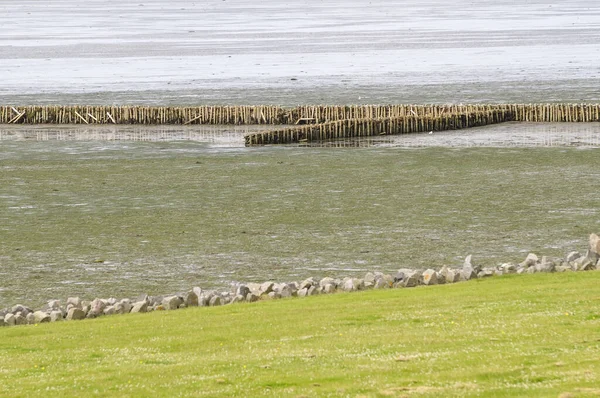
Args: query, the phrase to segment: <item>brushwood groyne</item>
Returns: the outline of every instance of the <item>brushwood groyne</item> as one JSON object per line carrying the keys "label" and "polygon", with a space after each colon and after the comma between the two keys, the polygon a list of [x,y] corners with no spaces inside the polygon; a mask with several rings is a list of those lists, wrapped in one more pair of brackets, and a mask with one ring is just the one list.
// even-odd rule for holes
{"label": "brushwood groyne", "polygon": [[166,107],[150,106],[16,106],[10,105],[0,106],[0,124],[74,124],[85,125],[104,124],[173,125],[293,125],[277,130],[251,134],[245,137],[247,145],[258,145],[286,143],[380,135],[459,129],[509,121],[532,122],[600,122],[600,104],[557,104],[488,104],[466,105],[335,105],[301,106],[291,108],[265,105],[229,106]]}

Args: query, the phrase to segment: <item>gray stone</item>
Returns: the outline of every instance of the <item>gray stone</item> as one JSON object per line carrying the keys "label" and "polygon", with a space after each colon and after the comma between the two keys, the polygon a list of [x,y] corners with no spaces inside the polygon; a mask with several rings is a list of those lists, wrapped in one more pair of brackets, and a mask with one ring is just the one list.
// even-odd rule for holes
{"label": "gray stone", "polygon": [[161,303],[167,310],[175,310],[179,308],[179,307],[183,302],[183,300],[178,296],[170,296],[163,298],[163,299]]}
{"label": "gray stone", "polygon": [[587,259],[577,266],[577,270],[580,271],[587,271],[595,269],[595,263],[588,259]]}
{"label": "gray stone", "polygon": [[15,321],[16,325],[23,325],[27,324],[27,321],[25,316],[23,316],[20,312],[16,315],[15,316]]}
{"label": "gray stone", "polygon": [[526,273],[528,268],[526,267],[521,267],[521,266],[517,268],[517,270],[516,274],[520,275]]}
{"label": "gray stone", "polygon": [[593,233],[591,233],[589,239],[589,250],[598,256],[600,256],[600,238],[597,234]]}
{"label": "gray stone", "polygon": [[117,312],[116,311],[115,305],[110,305],[106,307],[103,311],[103,314],[106,315],[113,315]]}
{"label": "gray stone", "polygon": [[193,291],[189,291],[185,294],[184,301],[184,302],[187,307],[198,306],[199,300],[198,295],[192,290]]}
{"label": "gray stone", "polygon": [[503,274],[512,274],[517,272],[517,265],[516,265],[512,263],[505,263],[500,266],[500,267],[503,272]]}
{"label": "gray stone", "polygon": [[329,277],[324,277],[326,278],[321,279],[319,283],[319,286],[323,287],[329,284],[334,285],[336,285],[335,281],[333,278]]}
{"label": "gray stone", "polygon": [[414,287],[418,285],[420,281],[422,273],[421,271],[411,271],[413,272],[406,273],[404,278],[401,282],[402,287]]}
{"label": "gray stone", "polygon": [[161,295],[156,295],[158,296],[149,296],[148,299],[149,308],[152,307],[154,307],[162,304],[165,297]]}
{"label": "gray stone", "polygon": [[141,301],[134,303],[132,309],[131,308],[131,313],[144,313],[148,311],[148,301],[146,300],[142,300],[144,301]]}
{"label": "gray stone", "polygon": [[209,302],[209,306],[220,306],[221,304],[221,297],[217,295],[213,295],[215,296],[212,296]]}
{"label": "gray stone", "polygon": [[199,287],[193,287],[192,290],[197,296],[199,299],[199,306],[200,304],[200,298],[202,295],[203,294],[203,290]]}
{"label": "gray stone", "polygon": [[524,268],[526,269],[526,273],[531,274],[535,273],[537,272],[536,267],[527,267],[529,268]]}
{"label": "gray stone", "polygon": [[322,293],[327,294],[335,293],[336,289],[335,285],[330,283],[331,284],[326,284],[326,285],[322,287]]}
{"label": "gray stone", "polygon": [[126,314],[130,312],[131,312],[132,306],[129,299],[122,299],[120,302],[115,305],[115,312],[119,314]]}
{"label": "gray stone", "polygon": [[239,285],[236,290],[236,295],[240,295],[244,297],[245,297],[250,293],[250,289],[245,285]]}
{"label": "gray stone", "polygon": [[568,263],[575,261],[579,258],[582,257],[581,253],[577,252],[578,251],[573,251],[569,253],[568,253],[565,259]]}
{"label": "gray stone", "polygon": [[107,307],[108,306],[113,306],[119,301],[116,298],[112,297],[106,300]]}
{"label": "gray stone", "polygon": [[478,273],[477,277],[480,278],[484,278],[494,276],[495,270],[491,268],[484,268]]}
{"label": "gray stone", "polygon": [[91,307],[89,312],[90,312],[97,316],[102,314],[104,309],[105,307],[106,309],[106,303],[103,299],[95,298],[91,303]]}
{"label": "gray stone", "polygon": [[26,316],[26,317],[27,324],[31,324],[30,325],[35,323],[35,317],[33,312],[29,312]]}
{"label": "gray stone", "polygon": [[473,264],[472,256],[470,253],[465,259],[463,265],[463,270],[466,275],[470,269],[474,272],[470,275],[477,275],[481,270],[481,266]]}
{"label": "gray stone", "polygon": [[34,317],[34,322],[37,323],[43,323],[50,322],[50,315],[45,312],[41,311],[36,311],[33,313]]}
{"label": "gray stone", "polygon": [[313,286],[317,285],[317,283],[314,279],[314,278],[311,277],[306,279],[300,284],[299,289],[303,289],[305,288],[307,289]]}
{"label": "gray stone", "polygon": [[526,258],[520,265],[524,267],[530,267],[535,265],[539,260],[537,256],[533,253],[529,253]]}
{"label": "gray stone", "polygon": [[57,310],[50,312],[50,321],[52,322],[63,321],[63,315],[62,311]]}
{"label": "gray stone", "polygon": [[279,293],[275,291],[271,291],[267,296],[271,299],[280,299],[281,297],[280,293]]}
{"label": "gray stone", "polygon": [[308,288],[307,293],[308,296],[317,295],[319,292],[317,286],[313,285]]}
{"label": "gray stone", "polygon": [[438,284],[438,276],[437,272],[432,269],[426,269],[428,270],[424,271],[421,277],[422,284],[427,285],[434,285]]}
{"label": "gray stone", "polygon": [[149,296],[146,294],[140,294],[134,301],[135,303],[139,303],[140,302],[145,301],[149,303]]}
{"label": "gray stone", "polygon": [[270,282],[265,282],[260,285],[260,294],[263,295],[267,295],[271,292],[273,291],[274,283],[269,281]]}
{"label": "gray stone", "polygon": [[13,314],[17,314],[15,313],[20,312],[25,315],[32,311],[28,308],[20,304],[17,304],[10,309],[10,312]]}
{"label": "gray stone", "polygon": [[342,290],[349,292],[355,291],[359,290],[360,280],[356,278],[345,278],[342,285]]}
{"label": "gray stone", "polygon": [[373,288],[377,289],[381,289],[389,287],[389,285],[384,278],[377,278],[374,283]]}
{"label": "gray stone", "polygon": [[76,307],[72,307],[68,312],[66,318],[66,320],[80,320],[85,319],[86,315],[86,313],[82,310]]}
{"label": "gray stone", "polygon": [[560,272],[571,271],[571,270],[570,266],[560,265],[555,268],[555,272]]}
{"label": "gray stone", "polygon": [[9,313],[5,315],[4,320],[7,326],[12,326],[16,325],[16,318],[14,314],[10,313]]}
{"label": "gray stone", "polygon": [[256,294],[254,295],[260,296],[261,292],[261,284],[257,283],[248,283],[247,286],[250,289],[251,293]]}
{"label": "gray stone", "polygon": [[493,276],[502,276],[504,274],[502,270],[500,269],[495,269],[493,272]]}
{"label": "gray stone", "polygon": [[292,296],[294,293],[290,287],[286,284],[282,284],[277,290],[279,294],[282,298],[292,297]]}
{"label": "gray stone", "polygon": [[299,290],[298,289],[297,296],[300,297],[305,297],[307,295],[308,291],[307,287],[303,288]]}
{"label": "gray stone", "polygon": [[252,303],[250,302],[255,302],[259,300],[259,296],[251,292],[252,293],[248,293],[248,295],[246,297],[246,301]]}
{"label": "gray stone", "polygon": [[80,298],[78,297],[69,297],[66,302],[67,306],[70,305],[77,308],[82,308],[82,302]]}
{"label": "gray stone", "polygon": [[59,300],[49,300],[43,309],[47,312],[51,312],[51,311],[60,309],[60,304]]}
{"label": "gray stone", "polygon": [[235,303],[239,303],[245,301],[245,296],[239,295],[237,295],[232,299],[231,304]]}

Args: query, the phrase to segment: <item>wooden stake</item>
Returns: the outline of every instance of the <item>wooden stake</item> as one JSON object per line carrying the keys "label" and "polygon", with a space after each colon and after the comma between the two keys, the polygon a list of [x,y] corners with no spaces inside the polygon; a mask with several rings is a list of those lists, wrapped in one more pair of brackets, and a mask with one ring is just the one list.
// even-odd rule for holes
{"label": "wooden stake", "polygon": [[81,120],[87,124],[89,124],[89,122],[84,118],[76,111],[74,111],[74,112]]}

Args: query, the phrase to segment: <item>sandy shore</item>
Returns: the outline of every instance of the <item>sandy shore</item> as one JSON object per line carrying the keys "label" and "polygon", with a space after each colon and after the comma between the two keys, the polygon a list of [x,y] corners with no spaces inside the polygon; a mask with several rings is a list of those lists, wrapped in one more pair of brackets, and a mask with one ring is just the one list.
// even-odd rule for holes
{"label": "sandy shore", "polygon": [[267,103],[289,105],[308,103],[489,102],[600,101],[600,5],[584,0],[533,0],[518,5],[508,0],[449,3],[441,0],[345,1],[264,1],[259,4],[245,0],[209,0],[201,2],[144,0],[111,4],[101,1],[50,0],[41,7],[37,1],[22,1],[17,8],[7,3],[1,5],[0,44],[0,102],[13,104],[78,103],[194,104],[199,103]]}

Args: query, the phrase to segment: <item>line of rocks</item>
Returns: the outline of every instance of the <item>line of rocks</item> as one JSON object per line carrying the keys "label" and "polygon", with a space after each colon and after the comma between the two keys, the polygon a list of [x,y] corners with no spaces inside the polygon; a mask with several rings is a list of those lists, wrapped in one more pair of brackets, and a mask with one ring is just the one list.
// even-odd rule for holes
{"label": "line of rocks", "polygon": [[134,299],[103,299],[97,298],[92,301],[84,301],[77,297],[69,297],[64,306],[57,300],[51,300],[38,311],[19,304],[12,307],[0,310],[0,326],[9,326],[94,318],[108,315],[170,310],[199,306],[217,306],[245,302],[252,303],[260,300],[310,296],[320,294],[331,294],[339,291],[350,292],[369,289],[404,288],[452,283],[507,274],[528,274],[540,272],[562,272],[585,271],[600,269],[600,236],[591,233],[589,240],[589,248],[585,254],[574,251],[561,258],[544,256],[540,258],[532,253],[528,254],[525,260],[519,264],[504,263],[496,267],[482,267],[473,263],[472,256],[467,256],[461,269],[444,266],[439,270],[428,269],[424,270],[401,269],[393,276],[379,272],[369,272],[362,278],[347,277],[341,280],[328,277],[317,280],[311,277],[302,282],[280,283],[272,282],[239,284],[231,291],[218,292],[214,290],[206,291],[197,286],[185,293],[163,296],[154,296],[142,295]]}

